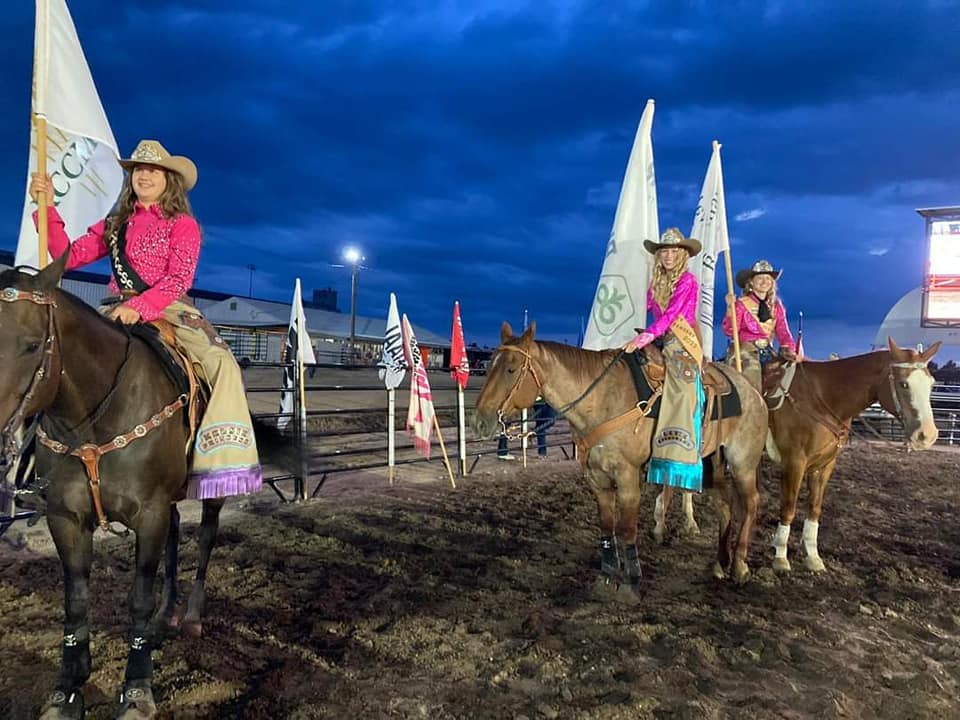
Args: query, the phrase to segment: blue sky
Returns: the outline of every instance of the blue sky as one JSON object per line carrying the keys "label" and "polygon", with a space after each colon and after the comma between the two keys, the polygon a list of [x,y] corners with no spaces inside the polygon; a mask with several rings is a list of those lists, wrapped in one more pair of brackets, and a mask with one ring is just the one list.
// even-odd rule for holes
{"label": "blue sky", "polygon": [[[333,286],[349,312],[349,270],[332,266],[349,243],[362,247],[368,268],[359,275],[359,314],[384,315],[391,290],[414,322],[447,335],[453,300],[460,299],[468,342],[495,343],[502,319],[520,327],[526,308],[543,337],[576,342],[580,318],[589,312],[631,143],[647,97],[658,101],[653,136],[661,224],[689,231],[713,138],[721,140],[734,270],[764,256],[785,269],[780,288],[795,329],[797,312],[803,309],[805,346],[814,357],[867,351],[887,310],[923,277],[923,223],[914,208],[960,204],[960,132],[955,108],[960,107],[960,6],[954,2],[912,0],[904,2],[419,2],[239,0],[140,1],[74,0],[71,12],[121,152],[128,154],[141,137],[154,137],[197,162],[201,178],[190,199],[206,234],[197,286],[246,295],[252,263],[254,296],[287,300],[299,274],[306,290]],[[0,117],[0,246],[11,250],[16,242],[26,168],[33,33],[33,3],[15,3],[0,16],[0,29],[8,41],[0,95],[5,112]]]}

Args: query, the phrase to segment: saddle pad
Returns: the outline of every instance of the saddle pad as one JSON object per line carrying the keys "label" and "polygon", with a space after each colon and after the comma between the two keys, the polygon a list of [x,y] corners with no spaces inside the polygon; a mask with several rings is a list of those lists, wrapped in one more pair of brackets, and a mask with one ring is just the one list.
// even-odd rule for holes
{"label": "saddle pad", "polygon": [[[739,394],[727,374],[727,369],[716,363],[708,363],[706,367],[705,380],[716,389],[717,393],[710,419],[737,417],[742,413],[742,408]],[[639,400],[645,400],[652,396],[653,392],[645,370],[648,363],[646,356],[640,352],[635,352],[623,356],[631,372]],[[659,396],[647,417],[658,418],[660,406]]]}

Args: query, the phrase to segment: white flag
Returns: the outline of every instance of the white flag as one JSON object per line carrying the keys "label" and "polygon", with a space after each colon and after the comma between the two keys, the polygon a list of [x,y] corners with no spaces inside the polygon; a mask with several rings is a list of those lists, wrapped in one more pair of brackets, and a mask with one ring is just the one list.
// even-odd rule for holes
{"label": "white flag", "polygon": [[[713,151],[703,184],[691,231],[689,236],[702,242],[702,250],[691,262],[689,268],[697,279],[700,287],[700,298],[698,312],[698,322],[702,339],[704,360],[713,358],[714,307],[715,272],[720,252],[729,252],[729,243],[719,142],[713,141]],[[720,304],[725,309],[725,303]]]}
{"label": "white flag", "polygon": [[408,366],[404,352],[402,331],[395,294],[390,293],[390,302],[387,319],[382,358],[380,364],[379,376],[385,383],[387,390],[394,389],[402,382]]}
{"label": "white flag", "polygon": [[[119,194],[123,178],[123,169],[119,166],[117,145],[103,109],[72,20],[64,0],[36,0],[33,113],[47,119],[47,164],[46,171],[53,179],[54,197],[47,200],[57,207],[71,239],[81,235],[112,208]],[[32,218],[36,206],[26,192],[15,264],[39,266],[38,239]],[[28,174],[37,171],[37,126],[32,122]]]}
{"label": "white flag", "polygon": [[651,133],[654,111],[654,102],[651,98],[647,103],[639,124],[623,181],[610,238],[583,343],[583,348],[596,349],[620,347],[635,335],[634,328],[646,327],[647,305],[647,291],[652,257],[643,246],[643,240],[658,241],[660,237]]}
{"label": "white flag", "polygon": [[278,417],[277,426],[281,431],[287,427],[294,411],[294,393],[298,391],[295,383],[296,369],[302,357],[302,364],[316,364],[316,356],[308,332],[302,303],[300,278],[296,278],[287,337],[284,350],[284,364],[280,408],[280,413],[285,415]]}
{"label": "white flag", "polygon": [[430,386],[420,350],[408,317],[404,314],[402,320],[403,353],[411,372],[410,395],[406,428],[409,434],[413,436],[415,449],[429,460],[431,451],[431,436],[435,414]]}

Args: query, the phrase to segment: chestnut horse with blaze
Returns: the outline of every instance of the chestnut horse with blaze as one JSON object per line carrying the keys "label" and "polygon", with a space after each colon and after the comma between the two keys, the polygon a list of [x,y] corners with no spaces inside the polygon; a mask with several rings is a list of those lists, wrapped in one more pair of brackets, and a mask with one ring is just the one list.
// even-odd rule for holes
{"label": "chestnut horse with blaze", "polygon": [[938,341],[922,352],[900,347],[888,338],[888,349],[831,361],[804,361],[795,364],[777,360],[766,367],[764,374],[764,395],[770,408],[767,450],[770,458],[782,466],[780,518],[774,537],[774,570],[790,571],[787,549],[791,523],[794,519],[802,480],[806,478],[809,496],[809,506],[802,533],[806,567],[815,572],[825,571],[825,565],[818,551],[818,535],[826,487],[834,471],[840,449],[845,445],[853,419],[875,401],[900,421],[909,447],[915,450],[927,449],[935,443],[938,436],[930,401],[934,380],[927,366],[940,347]]}
{"label": "chestnut horse with blaze", "polygon": [[[531,406],[539,395],[569,421],[575,437],[581,443],[607,423],[625,416],[628,420],[590,444],[580,458],[598,506],[601,535],[601,572],[596,589],[601,596],[610,593],[628,602],[636,601],[641,572],[637,546],[637,523],[641,492],[641,475],[650,458],[655,421],[642,413],[645,403],[639,399],[629,367],[618,350],[590,351],[553,342],[534,341],[535,323],[519,337],[514,337],[509,323],[503,323],[500,343],[477,401],[473,427],[483,439],[494,436],[501,427],[502,418]],[[704,455],[713,454],[715,459],[704,463],[706,486],[712,477],[720,520],[720,539],[714,574],[722,578],[728,571],[739,584],[749,577],[747,554],[758,508],[757,467],[762,455],[767,423],[767,410],[759,394],[741,374],[724,367],[724,373],[741,397],[741,415],[704,424]],[[731,506],[742,523],[735,537],[735,552],[731,554],[735,527],[731,520]],[[723,467],[725,461],[734,482],[728,484]]]}

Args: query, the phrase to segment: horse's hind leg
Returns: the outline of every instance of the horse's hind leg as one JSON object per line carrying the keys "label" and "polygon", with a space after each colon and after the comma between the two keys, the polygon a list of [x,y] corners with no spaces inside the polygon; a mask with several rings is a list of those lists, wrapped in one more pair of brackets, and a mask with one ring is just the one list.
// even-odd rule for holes
{"label": "horse's hind leg", "polygon": [[757,461],[752,467],[740,467],[733,469],[734,481],[738,503],[739,514],[742,518],[739,530],[731,574],[736,584],[743,584],[749,579],[750,573],[747,561],[750,542],[752,537],[759,505],[759,493],[757,479],[757,467],[760,461],[758,456]]}
{"label": "horse's hind leg", "polygon": [[663,544],[665,540],[666,530],[666,519],[674,490],[672,486],[665,485],[657,496],[655,503],[654,514],[654,520],[655,524],[652,533],[654,540],[659,544]]}
{"label": "horse's hind leg", "polygon": [[93,555],[92,546],[92,531],[74,518],[68,519],[61,515],[53,514],[48,517],[48,525],[62,562],[65,587],[65,607],[61,670],[56,689],[49,697],[40,716],[41,720],[63,720],[84,718],[84,705],[81,689],[91,672],[88,618],[89,596],[89,578]]}
{"label": "horse's hind leg", "polygon": [[828,463],[822,468],[808,473],[809,508],[807,517],[804,521],[802,539],[805,552],[805,563],[808,569],[814,572],[825,572],[826,567],[818,552],[818,533],[823,501],[827,484],[834,470],[836,463],[836,455],[833,460]]}
{"label": "horse's hind leg", "polygon": [[154,507],[144,507],[136,534],[136,566],[134,582],[129,595],[129,605],[132,621],[129,637],[129,651],[123,689],[121,693],[118,720],[143,720],[156,716],[156,711],[151,686],[153,668],[151,654],[153,644],[149,632],[149,624],[156,608],[155,587],[161,552],[168,534],[170,519],[169,506]]}
{"label": "horse's hind leg", "polygon": [[195,580],[188,601],[188,606],[181,625],[183,631],[192,636],[199,637],[202,633],[202,619],[205,608],[205,580],[210,559],[215,543],[218,530],[219,516],[224,503],[224,498],[204,499],[200,530],[198,566]]}
{"label": "horse's hind leg", "polygon": [[616,494],[619,513],[617,524],[617,537],[622,549],[623,581],[618,588],[617,599],[630,604],[636,604],[640,601],[639,588],[642,575],[637,544],[639,507],[641,495],[638,470],[628,468],[618,476]]}
{"label": "horse's hind leg", "polygon": [[167,631],[178,627],[175,612],[178,595],[178,561],[180,526],[180,517],[176,504],[170,504],[170,523],[167,535],[165,554],[165,565],[164,584],[160,604],[155,613],[150,625],[151,635],[158,645]]}
{"label": "horse's hind leg", "polygon": [[729,482],[723,473],[715,474],[711,492],[718,521],[718,535],[717,556],[712,572],[716,579],[725,579],[730,568],[732,560],[732,534],[733,526],[731,508],[731,499],[732,491]]}
{"label": "horse's hind leg", "polygon": [[611,482],[606,476],[590,472],[587,477],[597,503],[600,535],[601,571],[593,590],[594,595],[600,599],[605,599],[615,591],[620,574],[620,563],[615,535],[616,509],[616,494]]}
{"label": "horse's hind leg", "polygon": [[700,535],[700,529],[694,517],[693,493],[689,492],[682,492],[682,506],[684,518],[683,532],[687,535]]}

